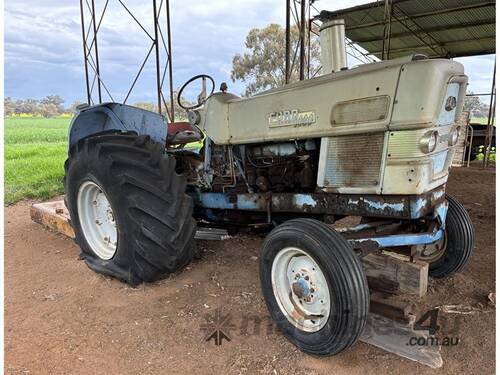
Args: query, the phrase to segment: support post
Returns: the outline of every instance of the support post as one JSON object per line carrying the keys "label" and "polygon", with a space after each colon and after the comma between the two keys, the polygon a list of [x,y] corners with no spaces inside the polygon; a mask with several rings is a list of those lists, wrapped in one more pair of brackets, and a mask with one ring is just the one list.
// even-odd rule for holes
{"label": "support post", "polygon": [[305,1],[307,0],[301,0],[300,3],[300,13],[301,11],[300,18],[300,51],[299,56],[300,60],[299,67],[299,80],[304,80],[305,58],[305,5]]}
{"label": "support post", "polygon": [[[495,88],[496,72],[496,60],[495,62],[493,72],[493,76],[491,89],[490,96],[490,103],[488,115],[488,119],[486,131],[485,138],[484,142],[485,148],[483,163],[483,168],[487,168],[490,151],[492,139],[492,126],[494,114],[494,109],[493,111],[494,103]],[[496,97],[495,100],[496,103]]]}
{"label": "support post", "polygon": [[155,0],[153,0],[153,11],[154,33],[155,54],[156,64],[156,71],[157,91],[158,113],[161,114],[162,112],[161,86],[160,75],[161,75],[160,70],[159,47],[158,24],[157,4]]}
{"label": "support post", "polygon": [[175,114],[174,110],[175,106],[174,100],[173,81],[172,50],[171,35],[170,12],[170,7],[169,0],[166,0],[166,7],[167,29],[167,35],[168,51],[167,60],[169,72],[169,84],[170,104],[171,108],[170,115],[171,116],[170,121],[173,122],[175,121]]}
{"label": "support post", "polygon": [[98,93],[99,103],[102,103],[101,82],[100,68],[99,61],[98,45],[97,30],[95,13],[95,0],[92,0],[91,4],[92,8],[92,20],[93,24],[94,40],[95,58],[98,89]]}
{"label": "support post", "polygon": [[290,72],[290,0],[286,0],[286,16],[285,39],[285,84],[289,84]]}
{"label": "support post", "polygon": [[80,0],[80,10],[81,22],[82,38],[83,46],[84,62],[85,74],[86,86],[87,98],[87,102],[90,106],[92,104],[91,101],[90,87],[89,80],[88,66],[87,51],[87,46],[85,32],[85,23],[83,5],[83,0]]}

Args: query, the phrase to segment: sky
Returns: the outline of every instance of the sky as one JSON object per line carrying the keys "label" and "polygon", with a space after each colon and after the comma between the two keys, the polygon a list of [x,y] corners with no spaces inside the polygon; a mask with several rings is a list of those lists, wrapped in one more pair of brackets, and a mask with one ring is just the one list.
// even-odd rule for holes
{"label": "sky", "polygon": [[[79,4],[79,0],[5,0],[5,95],[15,99],[30,98],[41,98],[47,95],[60,95],[68,106],[75,101],[85,101],[86,95],[85,87]],[[230,78],[232,58],[235,54],[245,52],[244,45],[245,38],[250,29],[276,23],[285,24],[285,9],[284,0],[171,0],[174,88],[178,88],[190,77],[203,72],[214,77],[218,86],[223,80],[228,83],[230,91],[240,95],[244,90],[244,84],[240,82],[233,83]],[[148,51],[150,44],[146,35],[119,4],[117,0],[111,0],[102,22],[99,43],[101,74],[115,101],[123,101],[135,75]],[[469,89],[477,93],[490,92],[494,55],[456,59],[464,64],[470,83]],[[154,60],[152,55],[128,102],[155,101]],[[122,0],[152,34],[152,1],[136,0]],[[318,0],[315,5],[320,9],[333,10],[361,4],[366,0]],[[98,11],[103,7],[105,0],[95,0]],[[105,101],[110,99],[104,94]]]}

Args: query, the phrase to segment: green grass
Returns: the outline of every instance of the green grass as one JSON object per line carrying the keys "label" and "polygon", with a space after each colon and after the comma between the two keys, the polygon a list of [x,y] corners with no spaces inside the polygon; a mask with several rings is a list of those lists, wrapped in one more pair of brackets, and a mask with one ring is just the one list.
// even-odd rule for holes
{"label": "green grass", "polygon": [[70,118],[45,119],[41,118],[6,118],[4,127],[5,189],[4,199],[6,204],[10,204],[26,198],[39,199],[47,199],[63,193],[62,179],[64,174],[64,163],[67,153],[67,134]]}
{"label": "green grass", "polygon": [[[67,135],[70,118],[56,118],[52,119],[36,118],[6,118],[4,127],[5,189],[4,199],[6,204],[11,204],[26,198],[44,200],[63,193],[64,162],[67,156]],[[202,142],[195,142],[185,146],[189,148],[198,149],[202,147]]]}
{"label": "green grass", "polygon": [[488,118],[486,117],[472,117],[470,121],[472,123],[481,124],[486,125],[488,121]]}

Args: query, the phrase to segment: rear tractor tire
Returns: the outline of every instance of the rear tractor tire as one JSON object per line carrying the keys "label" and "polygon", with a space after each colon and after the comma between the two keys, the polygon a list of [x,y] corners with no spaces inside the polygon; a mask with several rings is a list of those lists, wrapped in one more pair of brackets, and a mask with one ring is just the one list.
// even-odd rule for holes
{"label": "rear tractor tire", "polygon": [[75,235],[75,240],[81,249],[81,257],[92,270],[117,278],[135,286],[142,282],[149,282],[157,280],[184,267],[193,258],[196,223],[192,217],[193,204],[191,198],[185,194],[186,183],[184,177],[175,173],[175,160],[165,153],[163,146],[150,140],[149,136],[138,136],[130,134],[105,134],[84,139],[71,149],[65,165],[65,198]]}
{"label": "rear tractor tire", "polygon": [[339,233],[324,223],[313,219],[295,219],[286,222],[273,230],[267,237],[263,246],[260,263],[260,276],[263,295],[272,318],[286,337],[301,350],[307,353],[317,355],[333,355],[347,349],[356,342],[364,329],[369,309],[369,291],[362,264],[350,245]]}

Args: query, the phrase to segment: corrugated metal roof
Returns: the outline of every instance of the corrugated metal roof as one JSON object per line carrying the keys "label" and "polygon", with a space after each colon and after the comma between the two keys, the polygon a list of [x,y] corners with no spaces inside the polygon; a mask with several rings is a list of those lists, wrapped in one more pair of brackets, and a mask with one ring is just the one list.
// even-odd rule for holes
{"label": "corrugated metal roof", "polygon": [[[457,57],[495,53],[495,1],[475,0],[392,0],[391,32],[389,58],[395,58],[415,53],[422,53],[432,57]],[[322,11],[318,18],[324,21],[336,18],[344,18],[346,26],[346,37],[362,47],[370,53],[378,57],[382,57],[385,13],[385,5],[383,0],[332,12]]]}

